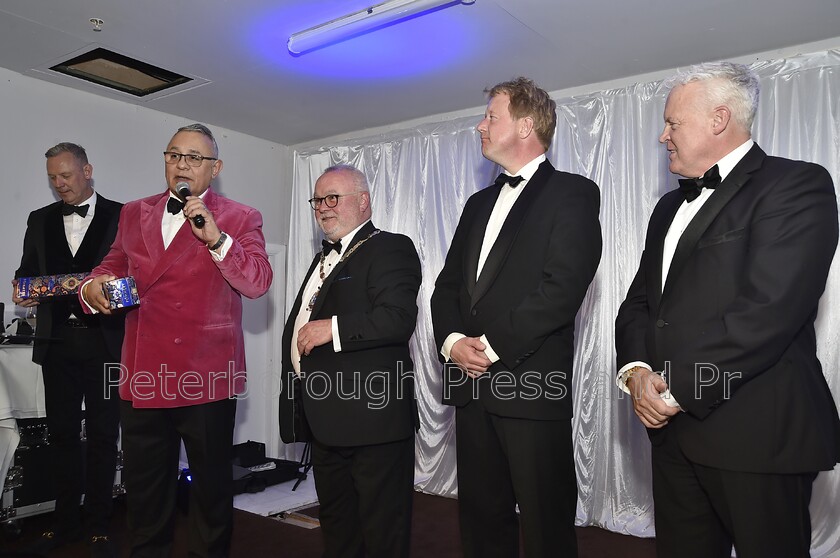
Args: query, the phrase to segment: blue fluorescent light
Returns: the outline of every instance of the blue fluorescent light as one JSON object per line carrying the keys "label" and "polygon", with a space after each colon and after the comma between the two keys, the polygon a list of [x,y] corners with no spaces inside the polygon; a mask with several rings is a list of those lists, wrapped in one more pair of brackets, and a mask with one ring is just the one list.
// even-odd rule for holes
{"label": "blue fluorescent light", "polygon": [[377,29],[391,25],[423,13],[448,6],[461,3],[470,4],[476,0],[389,0],[293,34],[289,38],[287,45],[289,52],[294,55],[298,55],[361,35]]}
{"label": "blue fluorescent light", "polygon": [[[394,83],[399,80],[418,77],[460,66],[480,54],[480,35],[487,30],[480,27],[471,10],[441,9],[414,16],[373,33],[367,33],[328,48],[316,49],[301,56],[288,53],[286,42],[292,30],[304,28],[312,23],[315,10],[312,4],[295,3],[252,14],[248,23],[248,50],[274,71],[288,79],[327,80],[324,84],[334,86],[336,79],[346,86]],[[364,0],[333,0],[330,7],[338,4],[351,5],[350,11],[364,5]],[[342,12],[328,9],[319,12],[324,20],[334,18]]]}

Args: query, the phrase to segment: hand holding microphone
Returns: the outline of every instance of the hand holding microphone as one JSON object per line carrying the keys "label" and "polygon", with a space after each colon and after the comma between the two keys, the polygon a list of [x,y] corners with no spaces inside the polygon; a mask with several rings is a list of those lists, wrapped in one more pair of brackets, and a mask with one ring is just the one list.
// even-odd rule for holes
{"label": "hand holding microphone", "polygon": [[[225,233],[219,230],[211,212],[206,207],[202,207],[210,220],[211,226],[205,227],[207,220],[203,215],[197,214],[193,217],[189,218],[194,228],[192,233],[207,245],[208,249],[215,251],[224,245],[228,237]],[[193,201],[187,202],[186,198],[192,195],[187,182],[177,182],[176,187],[178,195],[182,198],[185,205],[180,209],[184,212],[186,204]],[[197,200],[193,205],[193,212],[202,209],[201,200]]]}
{"label": "hand holding microphone", "polygon": [[[185,182],[180,182],[175,185],[179,195],[186,204],[186,198],[192,194],[189,189],[189,185]],[[205,223],[204,217],[200,215],[196,215],[192,220],[196,227],[200,229],[204,227]]]}

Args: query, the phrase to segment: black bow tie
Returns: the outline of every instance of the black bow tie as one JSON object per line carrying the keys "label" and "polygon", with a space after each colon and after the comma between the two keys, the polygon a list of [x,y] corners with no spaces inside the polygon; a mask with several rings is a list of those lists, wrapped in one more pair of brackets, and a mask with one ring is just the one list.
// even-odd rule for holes
{"label": "black bow tie", "polygon": [[525,180],[522,176],[511,176],[505,173],[500,173],[493,185],[504,186],[505,184],[509,184],[511,188],[516,188],[521,182]]}
{"label": "black bow tie", "polygon": [[176,198],[170,196],[167,203],[167,211],[172,214],[176,215],[182,211],[185,203]]}
{"label": "black bow tie", "polygon": [[61,209],[62,215],[67,216],[76,213],[83,218],[87,215],[89,208],[89,204],[82,205],[76,206],[65,203]]}
{"label": "black bow tie", "polygon": [[703,176],[698,178],[679,179],[679,187],[687,202],[690,203],[696,199],[700,194],[703,188],[715,189],[721,182],[718,166],[714,164]]}
{"label": "black bow tie", "polygon": [[334,250],[340,254],[342,246],[340,241],[334,242],[336,243],[331,243],[326,240],[322,240],[322,250],[325,257],[329,255],[332,250]]}

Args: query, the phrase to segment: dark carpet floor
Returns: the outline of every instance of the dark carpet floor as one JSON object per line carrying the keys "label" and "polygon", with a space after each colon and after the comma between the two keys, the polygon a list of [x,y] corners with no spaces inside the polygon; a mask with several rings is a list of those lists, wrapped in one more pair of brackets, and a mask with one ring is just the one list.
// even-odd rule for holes
{"label": "dark carpet floor", "polygon": [[[323,548],[320,529],[308,529],[235,509],[231,557],[236,558],[320,558]],[[412,556],[416,558],[460,558],[460,548],[457,520],[457,501],[415,492],[412,534]],[[654,541],[616,534],[596,527],[578,528],[579,558],[651,558],[655,556]],[[0,554],[3,558],[22,557],[19,551],[30,543],[49,526],[51,513],[22,519],[16,526],[4,525],[0,537]],[[121,550],[120,556],[128,556],[124,502],[117,500],[112,527],[113,539]],[[173,556],[186,556],[186,518],[178,515]],[[76,543],[55,551],[50,556],[56,558],[84,558],[88,556],[86,543]],[[299,512],[310,517],[317,517],[317,507]]]}

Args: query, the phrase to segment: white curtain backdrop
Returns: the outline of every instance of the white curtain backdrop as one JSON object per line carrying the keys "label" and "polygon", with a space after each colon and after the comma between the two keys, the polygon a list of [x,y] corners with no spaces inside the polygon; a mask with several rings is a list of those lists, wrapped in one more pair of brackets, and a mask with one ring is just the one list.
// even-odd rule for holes
{"label": "white curtain backdrop", "polygon": [[[559,100],[557,133],[547,156],[556,168],[588,176],[600,186],[604,249],[600,267],[578,316],[574,378],[575,446],[579,491],[577,519],[579,525],[598,525],[614,531],[639,536],[654,536],[648,440],[629,403],[615,389],[614,318],[639,262],[647,221],[658,198],[676,185],[676,178],[669,173],[665,149],[656,142],[662,128],[665,96],[658,81]],[[411,347],[416,367],[421,429],[417,441],[416,481],[420,491],[449,496],[457,496],[453,410],[440,404],[441,376],[433,340],[429,300],[464,203],[471,194],[491,183],[499,169],[482,158],[475,126],[480,117],[469,117],[318,147],[297,153],[295,159],[286,301],[288,312],[321,238],[306,200],[311,197],[314,182],[328,165],[348,162],[365,172],[371,185],[374,224],[383,229],[403,233],[413,238],[423,265],[423,281],[418,300],[420,311]],[[828,168],[836,184],[840,183],[840,49],[755,64],[763,90],[753,137],[768,154],[816,162]],[[814,557],[840,556],[840,471],[820,474],[815,485],[812,507]],[[819,354],[836,401],[840,398],[840,264],[835,260],[818,318]],[[482,84],[476,84],[478,102]]]}

